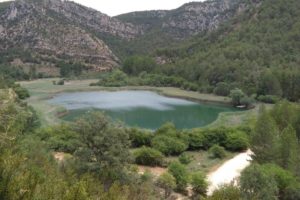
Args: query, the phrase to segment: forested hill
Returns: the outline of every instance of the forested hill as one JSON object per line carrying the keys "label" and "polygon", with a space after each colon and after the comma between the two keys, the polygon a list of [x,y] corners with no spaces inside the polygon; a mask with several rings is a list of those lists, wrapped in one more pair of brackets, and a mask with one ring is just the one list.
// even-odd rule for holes
{"label": "forested hill", "polygon": [[159,58],[169,62],[162,67],[164,73],[171,73],[199,83],[202,89],[210,91],[217,87],[228,88],[240,87],[250,95],[256,93],[260,95],[275,95],[284,97],[295,101],[300,99],[300,4],[299,0],[266,0],[255,6],[250,7],[244,13],[224,24],[217,30],[211,33],[199,35],[192,40],[183,44],[179,48],[162,50],[157,53]]}

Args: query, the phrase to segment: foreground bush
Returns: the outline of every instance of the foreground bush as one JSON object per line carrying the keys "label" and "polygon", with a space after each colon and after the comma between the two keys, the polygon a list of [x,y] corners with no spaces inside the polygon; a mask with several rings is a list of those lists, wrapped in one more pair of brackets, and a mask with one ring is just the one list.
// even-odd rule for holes
{"label": "foreground bush", "polygon": [[212,195],[204,199],[207,200],[237,200],[241,199],[241,193],[238,187],[237,187],[232,184],[228,184],[230,185],[224,185],[220,187],[216,190],[214,191]]}
{"label": "foreground bush", "polygon": [[234,151],[240,151],[247,150],[249,146],[249,139],[247,135],[244,132],[240,131],[236,131],[228,133],[227,138],[225,143],[225,147],[227,150]]}
{"label": "foreground bush", "polygon": [[173,162],[169,165],[168,170],[174,177],[175,177],[177,186],[177,189],[181,191],[185,191],[186,188],[189,181],[188,174],[186,167],[182,164],[178,162]]}
{"label": "foreground bush", "polygon": [[151,166],[158,166],[162,165],[164,157],[162,153],[159,151],[152,148],[144,147],[142,147],[134,152],[135,160],[136,164]]}
{"label": "foreground bush", "polygon": [[176,138],[160,135],[162,136],[156,136],[152,141],[152,147],[158,150],[166,155],[178,155],[185,151],[188,147],[188,146],[183,140]]}
{"label": "foreground bush", "polygon": [[128,130],[129,132],[130,139],[132,144],[132,147],[136,147],[149,146],[151,145],[151,141],[154,135],[153,133],[139,129],[136,128],[132,128]]}
{"label": "foreground bush", "polygon": [[187,155],[189,154],[185,152],[181,154],[178,158],[180,162],[181,163],[186,165],[192,162],[193,158],[191,155]]}
{"label": "foreground bush", "polygon": [[157,183],[159,187],[163,188],[165,191],[165,199],[167,199],[171,194],[172,190],[176,188],[176,180],[173,175],[167,172],[163,174],[158,178],[158,179]]}
{"label": "foreground bush", "polygon": [[216,145],[212,146],[209,150],[209,152],[212,158],[219,158],[221,159],[226,157],[226,152],[224,148],[225,147],[222,147],[218,145]]}
{"label": "foreground bush", "polygon": [[208,186],[208,182],[206,180],[206,176],[201,172],[197,172],[191,175],[191,184],[193,188],[194,196],[197,197],[206,196]]}

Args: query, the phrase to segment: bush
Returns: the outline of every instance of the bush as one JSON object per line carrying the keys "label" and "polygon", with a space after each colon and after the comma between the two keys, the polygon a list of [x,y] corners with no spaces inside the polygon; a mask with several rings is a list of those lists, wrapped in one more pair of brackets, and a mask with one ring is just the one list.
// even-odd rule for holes
{"label": "bush", "polygon": [[209,152],[212,158],[219,158],[221,159],[226,157],[226,152],[224,148],[225,147],[222,147],[218,145],[216,145],[212,146],[209,150]]}
{"label": "bush", "polygon": [[183,152],[188,148],[188,146],[183,140],[173,137],[161,135],[154,137],[152,141],[152,147],[158,150],[166,155],[178,155]]}
{"label": "bush", "polygon": [[14,90],[18,97],[18,98],[23,100],[30,97],[30,95],[27,89],[24,88],[19,85],[18,84],[15,88],[14,86]]}
{"label": "bush", "polygon": [[62,125],[44,129],[39,130],[38,134],[44,142],[45,141],[50,149],[56,151],[60,151],[68,153],[73,153],[77,150],[81,143],[79,137],[79,135],[70,128],[70,126],[62,124]]}
{"label": "bush", "polygon": [[191,180],[191,184],[193,188],[194,194],[195,192],[194,196],[198,196],[198,195],[202,196],[206,196],[208,186],[208,182],[206,180],[206,176],[201,172],[197,172],[193,174],[192,173]]}
{"label": "bush", "polygon": [[247,150],[249,146],[249,139],[247,135],[244,132],[240,131],[236,131],[228,133],[227,138],[225,145],[225,147],[227,150],[234,151],[240,151]]}
{"label": "bush", "polygon": [[228,185],[224,185],[220,186],[217,190],[215,190],[211,196],[206,199],[207,200],[237,200],[241,199],[241,193],[238,187],[233,185],[234,184],[230,184]]}
{"label": "bush", "polygon": [[256,99],[259,101],[266,103],[274,104],[278,102],[280,99],[279,97],[271,95],[261,95]]}
{"label": "bush", "polygon": [[189,149],[193,150],[197,150],[205,148],[204,147],[205,140],[205,136],[203,132],[204,131],[194,131],[196,130],[193,131],[188,133],[187,135],[188,137]]}
{"label": "bush", "polygon": [[55,84],[60,85],[64,85],[65,84],[65,80],[63,79],[60,80]]}
{"label": "bush", "polygon": [[178,159],[179,159],[180,163],[187,165],[188,164],[192,162],[193,158],[192,156],[188,155],[189,154],[185,152],[181,154]]}
{"label": "bush", "polygon": [[185,166],[178,162],[173,162],[169,165],[168,170],[174,177],[176,179],[177,189],[183,191],[186,189],[189,180],[188,177],[188,173]]}
{"label": "bush", "polygon": [[203,145],[204,149],[208,149],[214,145],[219,145],[224,146],[227,138],[228,129],[224,128],[216,128],[214,129],[209,129],[203,130],[204,138]]}
{"label": "bush", "polygon": [[247,96],[245,96],[241,98],[240,103],[242,105],[246,106],[246,108],[250,108],[254,106],[253,105],[255,102],[256,101],[252,98]]}
{"label": "bush", "polygon": [[163,174],[158,178],[158,179],[157,183],[159,187],[163,188],[165,191],[165,199],[167,199],[171,194],[172,190],[176,188],[176,180],[173,175],[167,172]]}
{"label": "bush", "polygon": [[134,152],[135,162],[138,164],[150,166],[161,166],[163,162],[164,157],[162,153],[159,151],[152,148],[146,147],[142,147]]}
{"label": "bush", "polygon": [[135,128],[132,128],[128,130],[129,132],[130,139],[132,144],[132,148],[133,147],[150,146],[151,145],[151,141],[154,135],[153,133],[139,129]]}

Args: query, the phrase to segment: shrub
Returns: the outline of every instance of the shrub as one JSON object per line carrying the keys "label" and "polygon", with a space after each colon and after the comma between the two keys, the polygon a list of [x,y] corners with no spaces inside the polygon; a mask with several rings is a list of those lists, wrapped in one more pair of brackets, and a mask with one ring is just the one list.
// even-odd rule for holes
{"label": "shrub", "polygon": [[163,188],[165,191],[165,199],[167,199],[170,195],[172,191],[172,190],[176,188],[176,180],[173,175],[167,172],[163,174],[162,174],[158,179],[157,183],[159,187]]}
{"label": "shrub", "polygon": [[226,157],[226,152],[224,148],[225,147],[222,147],[218,145],[216,145],[212,146],[209,150],[209,152],[212,158],[219,158],[221,159]]}
{"label": "shrub", "polygon": [[280,99],[279,97],[271,95],[261,95],[256,99],[259,101],[266,103],[274,104],[278,102]]}
{"label": "shrub", "polygon": [[227,137],[228,129],[224,128],[216,128],[214,129],[209,129],[203,130],[204,138],[203,145],[204,149],[208,149],[214,145],[216,144],[219,145],[224,146],[225,142]]}
{"label": "shrub", "polygon": [[154,137],[152,141],[152,147],[158,150],[166,155],[178,155],[183,152],[188,148],[188,146],[183,140],[173,137],[161,135]]}
{"label": "shrub", "polygon": [[225,147],[227,150],[234,151],[240,151],[247,150],[249,146],[249,139],[247,135],[244,132],[240,131],[236,131],[228,133],[227,138],[225,143]]}
{"label": "shrub", "polygon": [[234,184],[230,184],[226,185],[223,185],[218,188],[218,189],[214,191],[212,195],[205,200],[237,200],[241,199],[241,193],[238,187],[233,185]]}
{"label": "shrub", "polygon": [[162,153],[159,151],[152,148],[146,147],[142,147],[134,152],[135,162],[138,164],[150,166],[158,166],[162,165],[164,157]]}
{"label": "shrub", "polygon": [[20,87],[22,86],[17,85],[14,89],[15,93],[17,94],[18,98],[23,100],[30,97],[30,95],[27,89]]}
{"label": "shrub", "polygon": [[188,173],[185,166],[178,162],[173,162],[169,165],[168,170],[174,177],[176,179],[177,189],[183,191],[185,190],[189,180],[188,179]]}
{"label": "shrub", "polygon": [[151,141],[154,135],[153,133],[139,129],[135,128],[132,128],[128,130],[129,132],[130,139],[132,144],[132,148],[133,147],[150,146],[151,145]]}
{"label": "shrub", "polygon": [[57,84],[58,85],[64,85],[65,81],[66,80],[62,79],[58,81]]}
{"label": "shrub", "polygon": [[205,137],[203,132],[201,131],[194,131],[187,133],[189,146],[189,149],[194,150],[203,149],[204,147]]}
{"label": "shrub", "polygon": [[242,105],[246,106],[246,108],[250,108],[254,106],[253,105],[255,101],[253,98],[246,96],[245,96],[241,98],[240,103]]}
{"label": "shrub", "polygon": [[206,180],[206,176],[201,172],[197,172],[191,175],[191,184],[193,188],[194,194],[195,192],[194,196],[198,196],[198,195],[202,196],[206,196],[208,186],[208,182]]}
{"label": "shrub", "polygon": [[188,164],[192,162],[193,158],[192,156],[188,155],[189,154],[185,152],[181,154],[178,159],[179,159],[180,163],[187,165]]}

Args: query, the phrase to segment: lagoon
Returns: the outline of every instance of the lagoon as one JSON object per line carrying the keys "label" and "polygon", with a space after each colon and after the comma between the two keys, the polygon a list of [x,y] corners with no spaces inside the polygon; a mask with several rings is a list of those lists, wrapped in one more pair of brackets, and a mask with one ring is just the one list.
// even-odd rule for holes
{"label": "lagoon", "polygon": [[137,127],[151,129],[156,129],[166,122],[173,122],[177,128],[184,129],[202,127],[211,123],[217,119],[219,113],[237,111],[233,107],[219,105],[199,103],[182,99],[166,97],[150,91],[117,91],[113,92],[103,91],[97,92],[84,92],[62,93],[49,100],[49,103],[65,107],[69,112],[62,118],[63,120],[72,121],[87,112],[94,110],[99,110],[107,114],[114,120],[120,121],[131,127],[135,126]]}

